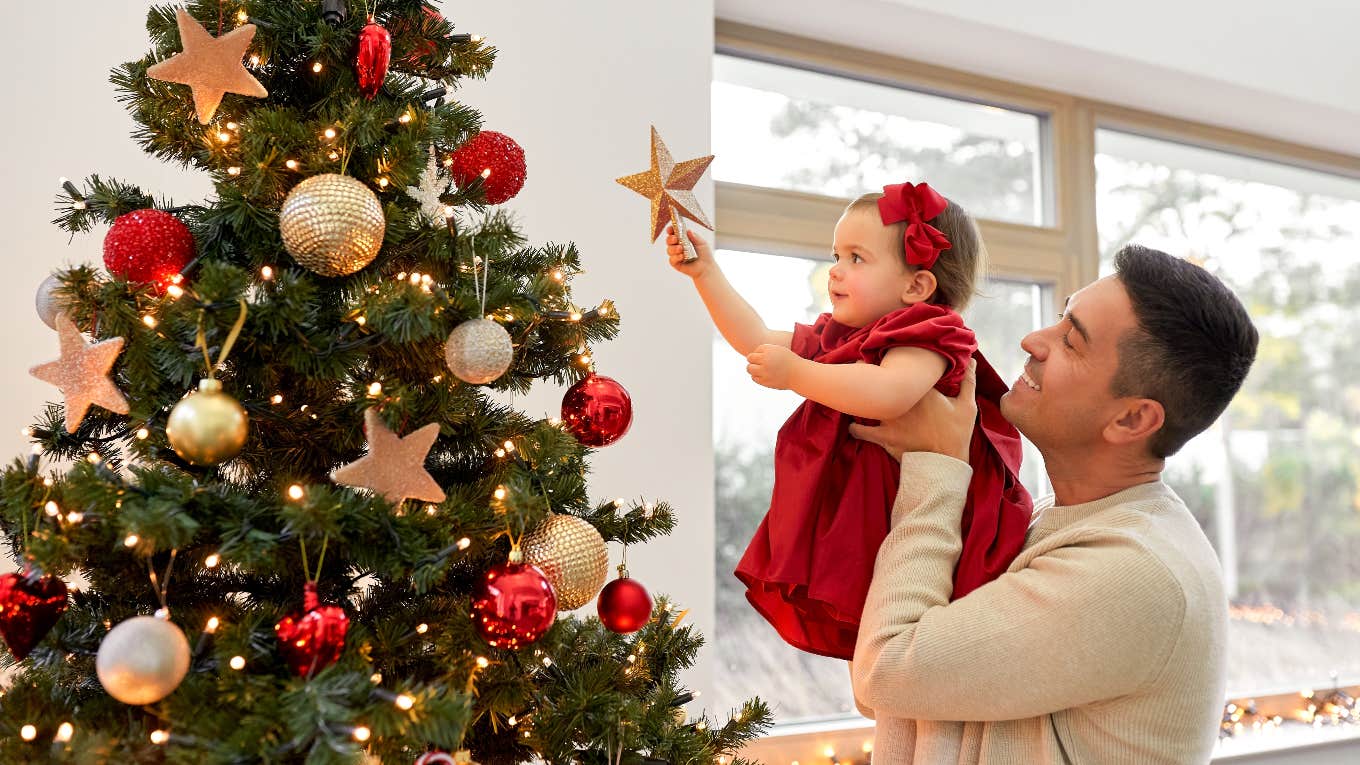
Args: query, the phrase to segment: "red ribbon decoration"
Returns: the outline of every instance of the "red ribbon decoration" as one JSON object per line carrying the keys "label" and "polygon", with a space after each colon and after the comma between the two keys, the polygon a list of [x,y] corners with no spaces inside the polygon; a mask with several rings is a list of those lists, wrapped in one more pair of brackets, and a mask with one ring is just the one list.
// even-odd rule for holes
{"label": "red ribbon decoration", "polygon": [[948,207],[948,201],[925,183],[918,184],[905,183],[883,186],[884,196],[877,201],[883,225],[889,225],[904,221],[908,223],[903,240],[907,263],[929,269],[934,265],[941,251],[952,248],[946,234],[925,222],[939,216]]}

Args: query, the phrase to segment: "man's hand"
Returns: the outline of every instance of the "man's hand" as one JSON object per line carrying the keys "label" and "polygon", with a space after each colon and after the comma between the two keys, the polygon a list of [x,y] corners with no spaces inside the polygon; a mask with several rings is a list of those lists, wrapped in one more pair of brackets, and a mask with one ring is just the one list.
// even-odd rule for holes
{"label": "man's hand", "polygon": [[976,361],[971,359],[957,398],[949,398],[932,389],[907,413],[891,421],[884,421],[878,426],[868,426],[852,423],[848,431],[852,436],[881,446],[898,462],[906,452],[933,452],[968,462],[970,442],[977,416],[976,396]]}
{"label": "man's hand", "polygon": [[771,344],[758,345],[747,357],[748,363],[747,371],[755,382],[765,387],[775,389],[790,389],[794,369],[803,359],[787,347]]}

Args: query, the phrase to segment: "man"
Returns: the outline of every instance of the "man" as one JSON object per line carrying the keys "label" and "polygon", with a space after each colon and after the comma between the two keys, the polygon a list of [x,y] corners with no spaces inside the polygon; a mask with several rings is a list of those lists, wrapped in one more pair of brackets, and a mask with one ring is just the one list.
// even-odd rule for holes
{"label": "man", "polygon": [[1112,764],[1204,763],[1211,757],[1225,691],[1226,600],[1214,552],[1185,505],[1161,479],[1165,459],[1217,419],[1240,387],[1255,357],[1258,335],[1242,305],[1220,281],[1196,266],[1133,244],[1116,255],[1115,272],[1072,295],[1058,324],[1025,336],[1021,347],[1031,355],[1020,378],[1002,400],[1002,412],[1042,453],[1055,495],[1038,501],[1024,549],[1005,574],[951,604],[951,578],[961,543],[961,511],[971,472],[966,460],[975,415],[972,374],[957,400],[933,394],[902,419],[875,427],[851,426],[854,436],[880,444],[903,464],[890,533],[878,554],[851,670],[857,704],[876,720],[875,763],[1026,763]]}

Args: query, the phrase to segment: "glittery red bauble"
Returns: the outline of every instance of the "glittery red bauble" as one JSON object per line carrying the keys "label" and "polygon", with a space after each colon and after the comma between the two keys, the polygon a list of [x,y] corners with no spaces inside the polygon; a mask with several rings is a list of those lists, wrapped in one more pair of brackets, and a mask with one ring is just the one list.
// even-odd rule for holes
{"label": "glittery red bauble", "polygon": [[[441,62],[432,59],[438,49],[434,41],[429,39],[425,39],[413,43],[408,51],[400,57],[399,64],[409,67],[416,67],[426,65],[435,65]],[[422,10],[425,17],[422,24],[413,24],[402,18],[393,21],[393,28],[403,38],[409,36],[413,30],[418,32],[433,24],[443,22],[444,18],[441,14],[428,6],[423,6]]]}
{"label": "glittery red bauble", "polygon": [[432,750],[420,756],[414,761],[413,765],[458,765],[457,760],[449,753],[439,750]]}
{"label": "glittery red bauble", "polygon": [[195,251],[194,239],[188,228],[171,214],[156,209],[143,209],[127,213],[117,218],[106,235],[103,246],[105,267],[112,274],[133,283],[154,283],[164,288],[191,260]]}
{"label": "glittery red bauble", "polygon": [[481,178],[487,204],[500,204],[515,196],[523,187],[526,175],[525,155],[521,147],[509,137],[499,132],[483,130],[473,137],[452,153],[449,170],[456,184],[463,188]]}
{"label": "glittery red bauble", "polygon": [[597,612],[602,623],[610,630],[620,634],[629,634],[642,628],[650,620],[653,609],[653,601],[646,588],[634,579],[624,576],[609,583],[600,592],[597,602]]}
{"label": "glittery red bauble", "polygon": [[38,576],[30,570],[24,573],[11,572],[0,576],[0,631],[16,660],[24,660],[35,645],[39,643],[67,608],[67,587],[61,579],[50,575]]}
{"label": "glittery red bauble", "polygon": [[585,446],[600,447],[612,444],[628,432],[632,421],[632,407],[630,395],[617,381],[606,376],[591,374],[568,389],[564,396],[562,404],[562,419],[566,428]]}
{"label": "glittery red bauble", "polygon": [[391,51],[391,37],[387,29],[370,20],[359,35],[356,62],[356,71],[361,94],[367,99],[372,100],[381,89],[389,67]]}
{"label": "glittery red bauble", "polygon": [[472,614],[474,626],[480,636],[494,647],[516,650],[537,640],[553,625],[557,611],[556,595],[548,579],[540,569],[530,564],[506,562],[492,566],[478,583],[472,594]]}
{"label": "glittery red bauble", "polygon": [[298,676],[305,677],[336,662],[343,651],[349,620],[343,609],[335,605],[320,605],[314,581],[304,585],[304,602],[302,611],[289,614],[275,625],[276,635],[280,641],[280,651],[289,665]]}

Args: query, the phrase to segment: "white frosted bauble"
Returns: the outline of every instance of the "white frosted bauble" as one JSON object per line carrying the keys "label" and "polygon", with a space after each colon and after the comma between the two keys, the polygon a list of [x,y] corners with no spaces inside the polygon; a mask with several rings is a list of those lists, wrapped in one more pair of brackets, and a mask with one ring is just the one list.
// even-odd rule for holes
{"label": "white frosted bauble", "polygon": [[190,647],[182,630],[167,619],[149,616],[138,616],[120,623],[107,634],[101,643],[96,658],[97,675],[105,690],[117,700],[130,705],[142,705],[157,702],[172,693],[188,673],[190,662]]}
{"label": "white frosted bauble", "polygon": [[445,356],[447,364],[456,377],[471,384],[484,384],[494,381],[507,371],[513,360],[513,343],[508,333],[499,323],[489,319],[474,319],[462,323],[452,331],[445,345]]}
{"label": "white frosted bauble", "polygon": [[61,308],[56,299],[55,292],[62,284],[55,274],[51,274],[40,285],[35,296],[35,306],[40,319],[51,329],[56,329],[56,316],[61,313]]}

